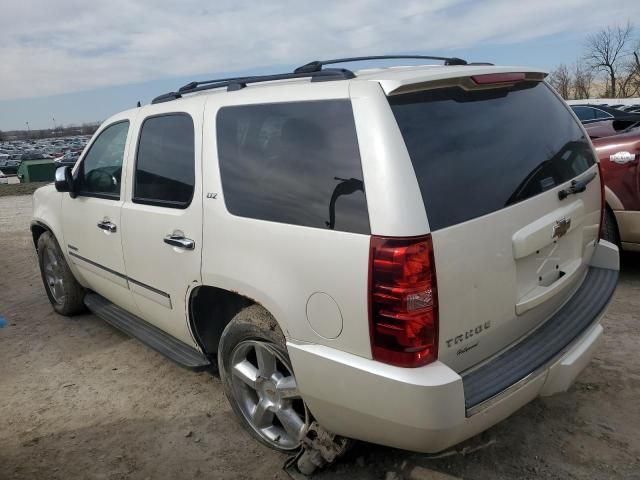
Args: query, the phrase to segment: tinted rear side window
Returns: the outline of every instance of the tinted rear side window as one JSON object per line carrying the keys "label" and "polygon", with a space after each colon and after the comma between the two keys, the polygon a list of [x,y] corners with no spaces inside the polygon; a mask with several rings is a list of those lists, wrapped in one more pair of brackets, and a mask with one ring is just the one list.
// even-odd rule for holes
{"label": "tinted rear side window", "polygon": [[218,155],[225,203],[230,213],[240,216],[291,224],[359,233],[370,233],[359,151],[351,105],[347,100],[313,101],[226,107],[219,110],[217,122]]}
{"label": "tinted rear side window", "polygon": [[391,96],[389,100],[409,152],[421,191],[431,229],[436,230],[488,214],[553,188],[584,172],[595,162],[588,140],[584,137],[580,128],[565,106],[544,83],[528,82],[509,88],[468,91],[455,87]]}
{"label": "tinted rear side window", "polygon": [[595,113],[595,117],[600,119],[613,118],[613,115],[605,111],[598,109],[593,109]]}
{"label": "tinted rear side window", "polygon": [[193,195],[195,179],[194,150],[194,126],[191,117],[186,114],[171,114],[147,118],[142,125],[138,146],[133,202],[176,208],[186,208],[190,203]]}
{"label": "tinted rear side window", "polygon": [[573,109],[577,117],[582,121],[591,120],[595,118],[594,111],[594,109],[586,107],[573,107]]}

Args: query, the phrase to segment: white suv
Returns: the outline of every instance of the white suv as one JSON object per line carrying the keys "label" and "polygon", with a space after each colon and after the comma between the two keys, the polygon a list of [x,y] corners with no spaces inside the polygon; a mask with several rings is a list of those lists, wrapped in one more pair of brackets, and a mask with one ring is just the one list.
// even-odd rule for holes
{"label": "white suv", "polygon": [[595,154],[579,120],[544,80],[545,72],[529,68],[499,67],[446,58],[444,65],[384,68],[358,71],[324,67],[345,60],[308,63],[291,74],[195,82],[107,120],[99,129],[74,168],[60,167],[54,183],[35,192],[32,230],[47,294],[57,312],[72,316],[84,307],[186,367],[199,369],[217,363],[228,399],[246,428],[261,442],[280,450],[297,450],[309,430],[421,452],[440,451],[497,423],[539,395],[564,391],[589,361],[603,332],[600,322],[617,283],[619,264],[617,247],[598,238],[602,219],[602,185]]}

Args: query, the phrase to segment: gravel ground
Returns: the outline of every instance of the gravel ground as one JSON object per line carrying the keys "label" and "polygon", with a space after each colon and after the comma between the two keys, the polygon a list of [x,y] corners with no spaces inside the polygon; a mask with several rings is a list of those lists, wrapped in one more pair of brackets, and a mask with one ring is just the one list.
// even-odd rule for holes
{"label": "gravel ground", "polygon": [[[87,479],[289,478],[282,468],[285,457],[257,444],[240,428],[225,400],[217,375],[188,372],[89,314],[70,319],[54,314],[43,290],[28,229],[31,206],[31,196],[8,196],[0,198],[0,315],[9,321],[0,331],[0,479]],[[640,255],[627,255],[623,260],[621,281],[604,323],[606,338],[595,358],[568,393],[535,401],[505,421],[438,458],[366,444],[358,444],[341,462],[315,477],[322,479],[439,479],[578,478],[583,479],[640,478],[640,357],[637,353],[640,336]]]}
{"label": "gravel ground", "polygon": [[[28,183],[20,183],[0,184],[0,197],[13,196],[22,196],[31,195],[36,189],[48,184],[52,182],[32,182]],[[11,204],[16,200],[11,201],[10,199],[9,204]]]}

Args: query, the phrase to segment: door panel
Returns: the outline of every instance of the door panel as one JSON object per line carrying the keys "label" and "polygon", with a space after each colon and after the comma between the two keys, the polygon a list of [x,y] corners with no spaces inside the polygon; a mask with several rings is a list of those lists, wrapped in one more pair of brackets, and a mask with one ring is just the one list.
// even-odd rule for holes
{"label": "door panel", "polygon": [[127,167],[126,154],[129,143],[129,133],[130,123],[128,119],[121,119],[104,128],[95,138],[74,172],[74,182],[80,194],[75,198],[64,194],[62,206],[64,235],[67,245],[61,246],[66,249],[72,261],[72,266],[91,289],[124,308],[135,312],[136,308],[129,290],[122,248],[121,214],[123,185],[125,176],[121,172]]}
{"label": "door panel", "polygon": [[108,220],[116,225],[120,225],[120,209],[123,202],[81,196],[74,199],[66,195],[63,201],[65,237],[68,243],[66,247],[73,261],[83,272],[83,276],[87,276],[85,271],[91,272],[95,275],[118,284],[128,290],[119,230],[114,232],[105,231],[97,227],[98,222]]}
{"label": "door panel", "polygon": [[196,346],[188,326],[187,303],[189,289],[199,284],[202,240],[202,195],[200,183],[201,107],[196,107],[192,110],[175,114],[154,115],[140,120],[140,134],[132,180],[122,211],[124,257],[131,291],[142,318],[188,344]]}

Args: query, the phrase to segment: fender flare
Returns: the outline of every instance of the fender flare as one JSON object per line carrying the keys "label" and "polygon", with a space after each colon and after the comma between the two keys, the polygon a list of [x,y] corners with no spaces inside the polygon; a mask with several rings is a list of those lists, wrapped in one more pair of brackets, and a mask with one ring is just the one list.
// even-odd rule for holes
{"label": "fender flare", "polygon": [[[35,247],[37,251],[37,242],[39,237],[43,232],[36,236],[35,230],[38,228],[51,233],[55,236],[51,227],[44,222],[37,220],[32,220],[30,223],[30,230],[32,234],[32,238],[34,243],[34,247]],[[57,237],[56,240],[57,242]]]}
{"label": "fender flare", "polygon": [[625,210],[625,209],[621,201],[618,197],[609,187],[605,185],[605,201],[608,206],[614,211],[619,210]]}

